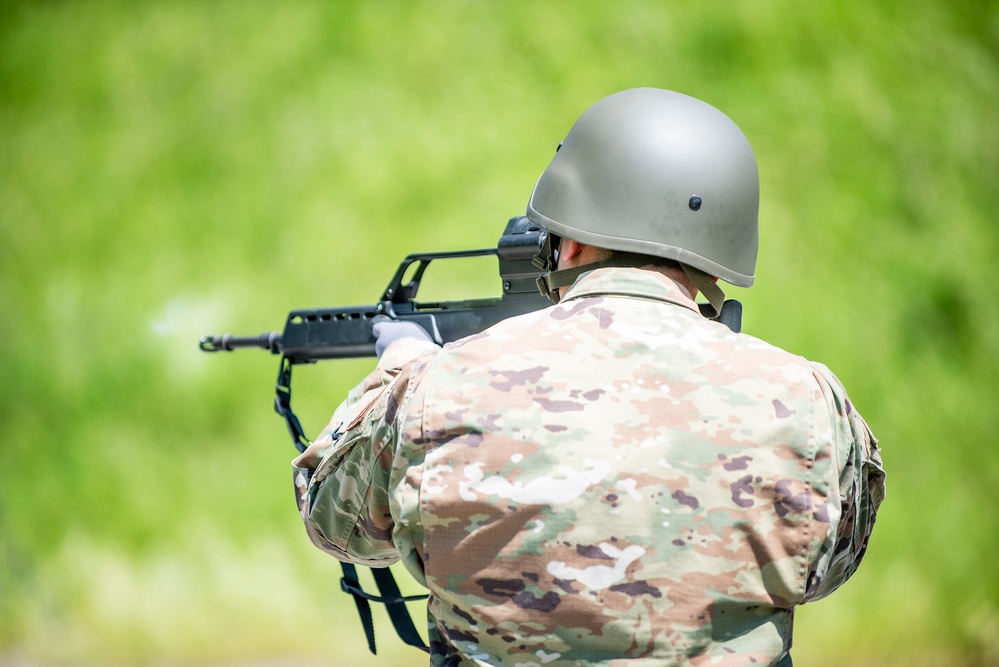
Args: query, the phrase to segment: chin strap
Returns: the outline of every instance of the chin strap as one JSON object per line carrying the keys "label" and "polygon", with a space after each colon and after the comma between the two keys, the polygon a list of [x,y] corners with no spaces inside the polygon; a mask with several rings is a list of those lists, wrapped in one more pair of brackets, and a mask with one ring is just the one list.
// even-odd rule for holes
{"label": "chin strap", "polygon": [[532,258],[532,264],[545,274],[537,278],[537,286],[540,293],[554,303],[558,303],[559,297],[556,291],[547,284],[547,276],[556,269],[557,262],[556,251],[560,243],[561,238],[548,232],[544,232],[539,250]]}
{"label": "chin strap", "polygon": [[[725,299],[724,293],[710,275],[694,267],[681,262],[681,265],[687,277],[696,289],[708,300],[708,304],[702,305],[701,309],[703,314],[710,319],[716,319],[720,316]],[[711,313],[704,312],[709,309],[703,306],[709,306],[715,312]]]}
{"label": "chin strap", "polygon": [[[640,268],[656,262],[655,257],[634,253],[618,253],[604,260],[589,264],[561,270],[557,270],[557,248],[561,240],[558,236],[548,233],[544,237],[538,252],[532,259],[532,263],[544,273],[537,278],[537,285],[540,293],[556,304],[560,301],[559,288],[571,286],[581,274],[595,269],[611,267],[625,267]],[[721,321],[734,331],[739,333],[741,326],[741,304],[735,300],[726,301],[723,291],[708,273],[682,262],[678,262],[692,285],[707,299],[708,303],[697,304],[703,317]]]}
{"label": "chin strap", "polygon": [[554,303],[558,303],[560,298],[558,291],[559,288],[570,286],[583,273],[600,268],[617,267],[629,267],[636,268],[650,265],[654,260],[648,256],[631,253],[622,253],[614,255],[607,259],[593,263],[562,270],[552,270],[538,277],[537,282],[538,288],[541,293]]}

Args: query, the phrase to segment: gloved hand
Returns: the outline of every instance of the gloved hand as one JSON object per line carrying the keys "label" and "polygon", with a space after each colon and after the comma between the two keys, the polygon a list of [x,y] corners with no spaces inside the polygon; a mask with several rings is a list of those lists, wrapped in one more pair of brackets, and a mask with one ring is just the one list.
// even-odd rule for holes
{"label": "gloved hand", "polygon": [[384,315],[380,315],[372,318],[372,331],[376,338],[375,347],[377,357],[381,358],[384,351],[392,342],[404,338],[416,338],[436,344],[430,335],[420,326],[412,322],[396,320]]}

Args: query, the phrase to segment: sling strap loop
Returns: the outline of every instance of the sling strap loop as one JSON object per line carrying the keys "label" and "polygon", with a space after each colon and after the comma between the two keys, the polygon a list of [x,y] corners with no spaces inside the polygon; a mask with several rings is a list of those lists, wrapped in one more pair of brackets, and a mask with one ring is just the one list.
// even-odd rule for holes
{"label": "sling strap loop", "polygon": [[427,595],[403,596],[389,568],[371,568],[380,595],[374,595],[364,591],[360,584],[355,565],[341,562],[344,575],[341,581],[341,589],[350,594],[354,598],[371,653],[376,654],[376,648],[372,615],[369,602],[384,603],[390,619],[397,634],[404,643],[429,653],[429,648],[423,640],[413,622],[405,603],[427,599]]}

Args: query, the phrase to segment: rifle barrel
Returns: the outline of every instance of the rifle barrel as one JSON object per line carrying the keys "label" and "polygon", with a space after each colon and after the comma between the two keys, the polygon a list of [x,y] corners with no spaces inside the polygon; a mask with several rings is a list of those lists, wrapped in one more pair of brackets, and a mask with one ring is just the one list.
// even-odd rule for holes
{"label": "rifle barrel", "polygon": [[257,336],[236,336],[229,334],[210,336],[201,336],[199,344],[200,349],[205,352],[231,351],[240,348],[257,348],[269,350],[275,354],[280,353],[281,333],[277,331],[263,332]]}

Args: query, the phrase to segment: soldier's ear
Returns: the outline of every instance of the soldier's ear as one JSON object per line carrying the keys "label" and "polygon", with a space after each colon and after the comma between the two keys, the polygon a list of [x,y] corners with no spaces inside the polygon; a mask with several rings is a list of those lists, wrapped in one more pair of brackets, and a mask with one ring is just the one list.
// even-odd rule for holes
{"label": "soldier's ear", "polygon": [[580,254],[584,245],[568,238],[562,238],[560,243],[558,256],[560,260],[568,262],[577,258]]}

